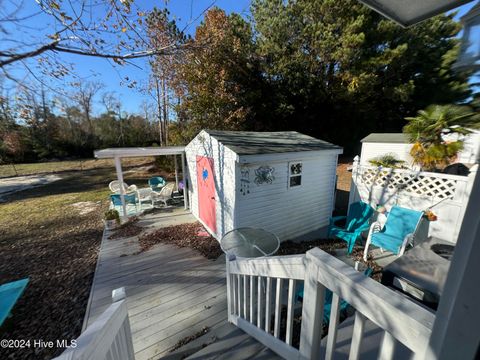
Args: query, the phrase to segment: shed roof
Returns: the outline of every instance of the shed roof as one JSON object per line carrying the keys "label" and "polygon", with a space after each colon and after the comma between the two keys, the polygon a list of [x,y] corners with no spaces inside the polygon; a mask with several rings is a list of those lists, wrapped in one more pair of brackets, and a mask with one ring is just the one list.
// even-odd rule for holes
{"label": "shed roof", "polygon": [[94,155],[96,158],[133,157],[158,156],[163,155],[175,155],[184,153],[186,147],[182,146],[172,146],[168,147],[141,147],[119,148],[109,148],[95,151]]}
{"label": "shed roof", "polygon": [[361,140],[362,144],[363,142],[382,143],[404,143],[406,144],[411,143],[410,142],[407,135],[403,133],[372,133],[367,136]]}
{"label": "shed roof", "polygon": [[330,150],[342,150],[341,147],[322,140],[293,131],[277,132],[261,132],[205,130],[208,134],[239,155],[248,155],[267,154],[291,152]]}

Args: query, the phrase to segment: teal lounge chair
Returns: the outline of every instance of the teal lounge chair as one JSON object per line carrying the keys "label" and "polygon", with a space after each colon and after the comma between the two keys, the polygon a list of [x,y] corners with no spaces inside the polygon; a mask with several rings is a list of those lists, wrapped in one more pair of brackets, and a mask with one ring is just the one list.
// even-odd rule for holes
{"label": "teal lounge chair", "polygon": [[421,219],[423,215],[423,212],[397,206],[393,206],[387,217],[385,224],[382,229],[380,224],[376,222],[371,225],[364,252],[364,260],[366,261],[367,258],[368,246],[373,245],[389,251],[399,256],[403,255],[407,244],[412,241]]}
{"label": "teal lounge chair", "polygon": [[[333,295],[332,291],[328,289],[325,289],[325,295],[323,315],[323,324],[328,325],[330,320],[331,310]],[[345,300],[341,299],[340,302],[340,313],[345,314],[350,305]],[[297,301],[303,301],[304,289],[303,284],[297,293],[296,296]],[[363,272],[365,276],[370,277],[372,274],[374,270],[369,267]]]}
{"label": "teal lounge chair", "polygon": [[[352,252],[356,240],[360,238],[361,233],[369,229],[369,221],[374,211],[372,207],[368,204],[361,201],[350,204],[348,216],[338,216],[330,218],[330,224],[328,230],[328,238],[336,237],[346,241],[348,245],[348,254]],[[345,227],[342,227],[335,225],[338,221],[343,219],[346,219]]]}
{"label": "teal lounge chair", "polygon": [[0,327],[9,315],[12,309],[17,301],[20,297],[23,292],[29,281],[29,278],[7,283],[0,286]]}
{"label": "teal lounge chair", "polygon": [[[131,204],[135,206],[135,209],[138,213],[139,198],[136,192],[132,192],[134,193],[124,194],[125,203],[126,205]],[[118,206],[122,206],[121,198],[120,194],[111,194],[110,197],[112,204],[114,207]]]}
{"label": "teal lounge chair", "polygon": [[153,191],[160,191],[166,184],[166,182],[164,178],[162,177],[153,177],[148,180],[149,187],[150,186]]}

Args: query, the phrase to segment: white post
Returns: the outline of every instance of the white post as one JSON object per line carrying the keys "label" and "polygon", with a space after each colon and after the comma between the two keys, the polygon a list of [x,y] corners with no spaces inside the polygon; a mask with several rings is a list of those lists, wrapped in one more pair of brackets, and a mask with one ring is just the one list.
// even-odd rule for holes
{"label": "white post", "polygon": [[304,358],[311,359],[318,359],[320,352],[320,347],[321,333],[323,325],[323,313],[325,293],[325,288],[318,281],[318,269],[316,265],[313,261],[309,259],[309,255],[307,252],[305,275],[303,301],[302,316],[300,346],[299,352]]}
{"label": "white post", "polygon": [[233,315],[232,308],[232,300],[234,299],[233,292],[234,290],[232,286],[231,280],[230,269],[230,265],[229,256],[230,255],[226,254],[226,277],[227,297],[227,318],[229,322],[232,322]]}
{"label": "white post", "polygon": [[360,158],[358,155],[354,157],[354,160],[352,168],[352,176],[349,197],[348,210],[352,203],[356,201],[357,185],[357,180],[356,178],[358,173],[360,162]]}
{"label": "white post", "polygon": [[177,156],[175,153],[174,157],[175,171],[175,176],[176,188],[177,192],[179,188],[178,189],[179,184],[178,175],[178,169]]}
{"label": "white post", "polygon": [[478,345],[480,341],[480,332],[477,327],[480,322],[480,313],[479,309],[480,299],[480,289],[478,279],[480,271],[480,200],[480,177],[477,165],[472,169],[475,173],[472,177],[467,190],[470,195],[465,211],[455,250],[451,262],[444,289],[436,315],[428,347],[424,359],[472,359],[478,357]]}
{"label": "white post", "polygon": [[188,191],[189,190],[187,186],[186,176],[185,165],[185,153],[183,152],[182,151],[181,158],[182,172],[184,188],[184,208],[187,209],[189,208],[189,204]]}
{"label": "white post", "polygon": [[117,178],[119,182],[120,190],[120,196],[122,204],[123,212],[124,217],[128,217],[127,212],[124,194],[124,190],[125,190],[123,186],[124,181],[123,178],[123,174],[121,164],[121,158],[117,156],[117,157],[114,158],[116,171],[117,175]]}

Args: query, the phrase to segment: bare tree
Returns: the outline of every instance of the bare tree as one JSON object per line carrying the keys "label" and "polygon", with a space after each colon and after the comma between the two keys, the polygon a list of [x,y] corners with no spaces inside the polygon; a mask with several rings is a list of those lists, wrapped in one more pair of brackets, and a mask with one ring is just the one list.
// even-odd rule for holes
{"label": "bare tree", "polygon": [[81,110],[83,114],[88,127],[88,131],[89,137],[92,141],[93,144],[95,144],[95,130],[92,119],[92,112],[94,102],[94,98],[98,92],[103,88],[103,84],[92,82],[86,83],[80,85],[77,91],[74,95],[74,97],[77,101],[78,105]]}

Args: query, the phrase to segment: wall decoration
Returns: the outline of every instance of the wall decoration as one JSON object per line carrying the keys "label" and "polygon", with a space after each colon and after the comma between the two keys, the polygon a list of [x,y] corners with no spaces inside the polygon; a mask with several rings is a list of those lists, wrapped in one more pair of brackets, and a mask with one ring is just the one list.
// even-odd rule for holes
{"label": "wall decoration", "polygon": [[243,195],[249,194],[251,192],[249,191],[250,187],[249,172],[250,172],[248,167],[241,167],[240,172],[241,172],[240,185],[240,193]]}
{"label": "wall decoration", "polygon": [[275,170],[275,168],[268,166],[260,166],[259,168],[255,170],[255,178],[254,180],[255,184],[260,185],[265,183],[268,184],[272,184],[275,178],[273,174]]}

